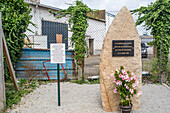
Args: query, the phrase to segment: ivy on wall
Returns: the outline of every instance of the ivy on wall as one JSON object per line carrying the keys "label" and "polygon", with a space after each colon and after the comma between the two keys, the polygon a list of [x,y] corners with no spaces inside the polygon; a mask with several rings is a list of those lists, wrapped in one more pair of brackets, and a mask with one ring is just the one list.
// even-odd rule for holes
{"label": "ivy on wall", "polygon": [[87,14],[91,11],[92,11],[89,7],[82,2],[78,0],[76,2],[75,0],[75,5],[71,4],[70,4],[71,6],[67,9],[61,10],[57,12],[54,13],[50,11],[51,13],[55,14],[57,18],[61,18],[67,16],[65,15],[69,16],[69,24],[71,32],[73,32],[71,39],[72,46],[74,46],[75,55],[75,59],[77,63],[77,65],[80,65],[82,69],[83,74],[84,72],[84,63],[85,53],[89,52],[86,44],[85,37],[86,30],[88,26],[87,19],[88,18]]}
{"label": "ivy on wall", "polygon": [[[28,26],[31,22],[32,25],[35,25],[30,21],[32,17],[30,14],[31,10],[29,7],[30,6],[23,1],[25,0],[1,0],[0,5],[0,10],[2,13],[2,26],[6,40],[6,41],[8,48],[11,59],[13,65],[14,67],[16,62],[17,62],[21,55],[21,50],[24,44],[24,38],[27,36],[24,34],[28,29],[29,31]],[[8,80],[10,79],[8,68],[6,62],[5,62],[4,63],[4,67],[5,79]],[[4,62],[5,60],[5,58],[4,57]]]}
{"label": "ivy on wall", "polygon": [[145,27],[147,27],[147,29],[151,29],[151,33],[153,36],[155,40],[149,44],[152,45],[156,45],[157,51],[157,56],[160,69],[160,73],[165,72],[167,71],[167,67],[168,57],[170,45],[170,14],[170,0],[157,0],[156,2],[152,3],[146,7],[142,7],[133,11],[133,13],[135,13],[139,15],[137,20],[136,25],[140,25],[141,23],[145,22]]}

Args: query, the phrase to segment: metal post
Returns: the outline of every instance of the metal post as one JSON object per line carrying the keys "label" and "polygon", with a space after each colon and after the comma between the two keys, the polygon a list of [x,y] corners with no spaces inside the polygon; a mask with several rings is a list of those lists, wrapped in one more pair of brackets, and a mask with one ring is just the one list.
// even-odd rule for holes
{"label": "metal post", "polygon": [[57,67],[58,79],[58,106],[60,106],[60,69],[59,64],[58,62]]}

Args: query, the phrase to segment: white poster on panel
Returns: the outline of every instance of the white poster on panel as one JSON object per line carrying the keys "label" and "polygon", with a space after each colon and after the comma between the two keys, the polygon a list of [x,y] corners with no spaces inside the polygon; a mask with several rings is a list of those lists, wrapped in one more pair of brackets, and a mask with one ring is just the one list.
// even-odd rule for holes
{"label": "white poster on panel", "polygon": [[50,49],[51,63],[65,63],[65,44],[58,44],[54,43],[56,44],[50,44]]}

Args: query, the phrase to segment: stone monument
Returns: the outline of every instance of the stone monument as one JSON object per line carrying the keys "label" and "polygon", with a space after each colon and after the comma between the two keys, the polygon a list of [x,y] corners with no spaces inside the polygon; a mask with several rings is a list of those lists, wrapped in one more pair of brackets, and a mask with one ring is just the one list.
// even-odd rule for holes
{"label": "stone monument", "polygon": [[[104,39],[102,51],[100,57],[100,88],[102,104],[103,105],[103,109],[108,112],[116,111],[120,110],[119,106],[120,100],[120,96],[117,94],[113,93],[114,88],[116,85],[110,77],[110,75],[114,70],[119,69],[120,66],[125,66],[127,71],[128,70],[132,72],[136,75],[137,80],[139,81],[139,85],[136,90],[140,91],[141,89],[142,81],[142,73],[141,52],[141,41],[135,25],[135,23],[131,14],[126,7],[123,7],[117,15],[110,26],[108,31]],[[137,97],[137,95],[135,95],[132,100],[133,106],[133,110],[137,110],[140,106],[140,104],[141,96]]]}

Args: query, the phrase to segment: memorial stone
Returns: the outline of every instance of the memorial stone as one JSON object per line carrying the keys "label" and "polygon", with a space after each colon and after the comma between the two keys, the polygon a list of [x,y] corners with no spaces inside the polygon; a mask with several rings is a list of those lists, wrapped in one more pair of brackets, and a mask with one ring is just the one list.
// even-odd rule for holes
{"label": "memorial stone", "polygon": [[[137,80],[139,81],[139,85],[137,88],[138,91],[141,91],[141,87],[142,83],[141,79],[142,75],[141,51],[141,41],[135,25],[135,23],[131,14],[126,7],[123,7],[117,15],[110,26],[108,31],[104,39],[102,51],[100,57],[100,84],[101,98],[104,111],[111,112],[120,110],[119,106],[120,100],[120,96],[117,94],[113,93],[114,88],[116,85],[110,77],[110,75],[114,70],[119,69],[120,66],[125,66],[127,71],[128,70],[132,72],[136,75]],[[135,95],[132,100],[133,106],[133,110],[137,110],[140,106],[140,104],[141,96],[139,96]]]}

